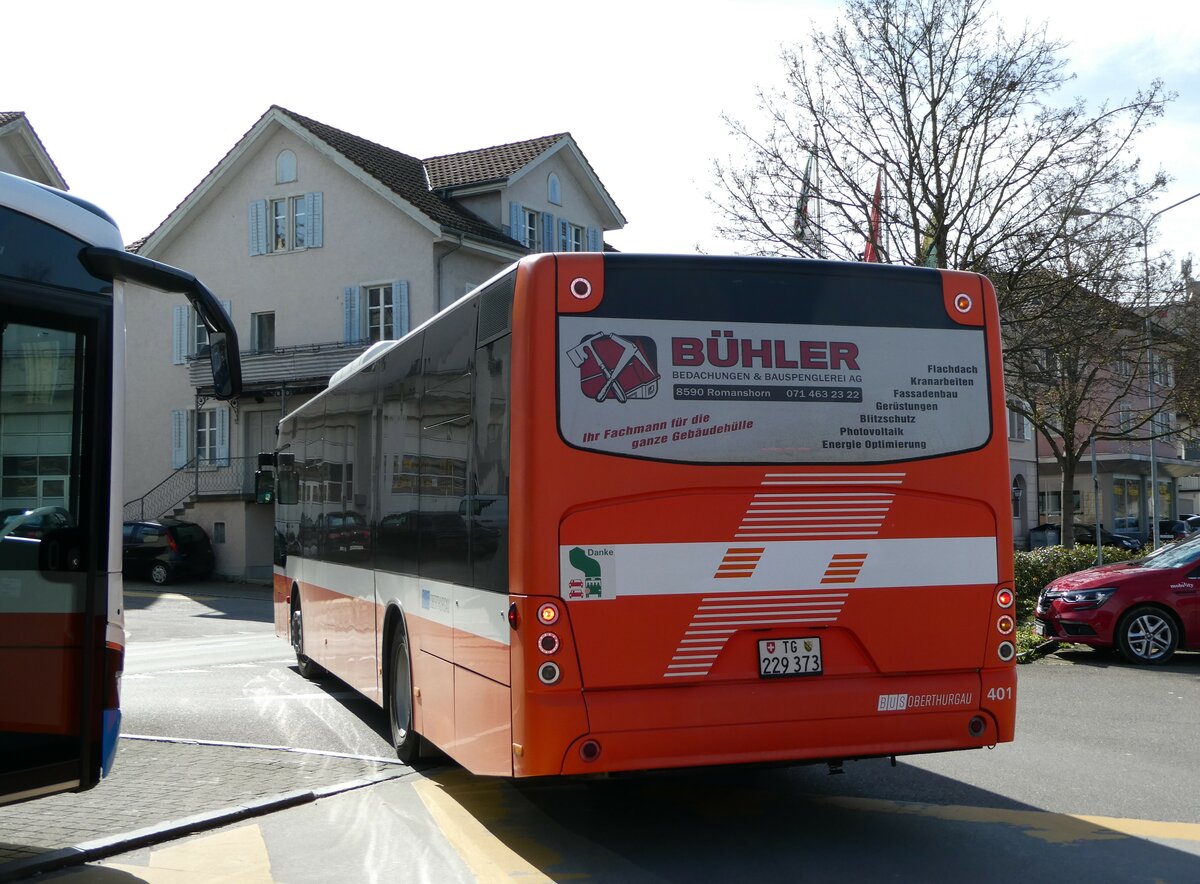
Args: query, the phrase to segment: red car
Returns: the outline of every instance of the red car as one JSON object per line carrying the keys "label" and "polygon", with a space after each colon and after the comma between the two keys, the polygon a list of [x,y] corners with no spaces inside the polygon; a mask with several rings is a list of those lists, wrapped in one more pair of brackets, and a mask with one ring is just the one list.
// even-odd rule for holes
{"label": "red car", "polygon": [[1058,578],[1045,587],[1037,602],[1035,627],[1038,634],[1066,642],[1118,649],[1127,660],[1140,664],[1163,664],[1179,649],[1200,649],[1200,536],[1188,541],[1162,548],[1143,559],[1092,568]]}

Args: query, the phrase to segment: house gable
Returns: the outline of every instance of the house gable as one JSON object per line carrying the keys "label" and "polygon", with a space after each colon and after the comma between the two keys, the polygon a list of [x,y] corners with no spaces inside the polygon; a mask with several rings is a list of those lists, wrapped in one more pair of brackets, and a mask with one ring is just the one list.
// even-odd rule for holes
{"label": "house gable", "polygon": [[207,195],[239,170],[269,132],[281,127],[304,141],[392,206],[418,223],[436,237],[445,234],[469,237],[480,245],[497,249],[506,257],[515,258],[520,254],[520,246],[500,230],[451,200],[431,191],[423,163],[419,159],[277,106],[272,106],[160,226],[139,244],[138,251],[151,252],[161,245]]}
{"label": "house gable", "polygon": [[63,190],[68,190],[67,184],[23,112],[0,112],[0,170],[43,184]]}

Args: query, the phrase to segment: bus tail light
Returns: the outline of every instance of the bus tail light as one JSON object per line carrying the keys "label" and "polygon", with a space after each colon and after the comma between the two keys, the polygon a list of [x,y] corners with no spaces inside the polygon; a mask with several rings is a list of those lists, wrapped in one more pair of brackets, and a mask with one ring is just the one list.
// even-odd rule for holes
{"label": "bus tail light", "polygon": [[1013,618],[1009,615],[1001,615],[997,622],[997,630],[1003,635],[1008,635],[1012,633],[1015,625]]}
{"label": "bus tail light", "polygon": [[517,629],[519,625],[519,618],[518,607],[515,602],[511,602],[507,614],[507,619],[508,623],[513,630]]}
{"label": "bus tail light", "polygon": [[1006,609],[1011,608],[1015,600],[1015,595],[1012,589],[1007,587],[1003,587],[997,591],[996,600],[999,607]]}
{"label": "bus tail light", "polygon": [[1008,662],[1014,658],[1015,654],[1015,647],[1013,643],[1009,641],[1005,641],[1000,643],[997,649],[997,654],[1001,661]]}
{"label": "bus tail light", "polygon": [[544,603],[538,607],[538,618],[540,623],[547,626],[556,623],[559,618],[559,612],[557,606],[551,603]]}
{"label": "bus tail light", "polygon": [[579,755],[584,762],[590,763],[595,761],[600,757],[601,751],[601,746],[599,742],[593,739],[588,739],[581,744],[579,748]]}
{"label": "bus tail light", "polygon": [[983,735],[986,730],[986,720],[980,716],[971,717],[968,727],[969,734],[973,737],[977,738]]}
{"label": "bus tail light", "polygon": [[554,632],[545,632],[538,638],[538,648],[543,654],[550,655],[556,654],[562,644],[559,638]]}
{"label": "bus tail light", "polygon": [[561,671],[558,665],[553,662],[544,662],[537,670],[539,680],[544,684],[548,685],[552,685],[558,682],[561,677]]}

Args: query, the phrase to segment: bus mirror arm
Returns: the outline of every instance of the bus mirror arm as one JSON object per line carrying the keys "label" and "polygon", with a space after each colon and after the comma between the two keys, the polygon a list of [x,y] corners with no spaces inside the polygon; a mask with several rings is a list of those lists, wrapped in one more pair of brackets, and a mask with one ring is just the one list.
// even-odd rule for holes
{"label": "bus mirror arm", "polygon": [[182,293],[187,297],[209,331],[210,359],[213,373],[214,395],[223,400],[234,398],[242,393],[242,379],[237,334],[234,325],[213,294],[193,275],[177,268],[118,249],[91,246],[80,252],[80,261],[88,271],[99,278],[111,280],[122,279],[164,291]]}

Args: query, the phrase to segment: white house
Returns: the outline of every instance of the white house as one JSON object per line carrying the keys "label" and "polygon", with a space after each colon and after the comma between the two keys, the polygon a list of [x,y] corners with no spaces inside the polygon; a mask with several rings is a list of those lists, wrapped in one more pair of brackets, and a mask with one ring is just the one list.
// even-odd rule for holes
{"label": "white house", "polygon": [[274,428],[280,417],[324,387],[332,373],[378,340],[398,337],[529,251],[602,250],[604,231],[622,228],[626,220],[572,137],[565,133],[422,160],[273,105],[154,232],[132,247],[141,255],[181,267],[198,276],[225,305],[239,333],[245,388],[241,398],[227,404],[211,398],[204,329],[185,300],[134,290],[128,304],[127,435],[125,457],[126,519],[182,512],[210,532],[217,552],[218,574],[251,578],[269,578],[272,558],[272,513],[253,502],[250,493],[257,454],[274,448]]}
{"label": "white house", "polygon": [[67,185],[24,113],[0,111],[0,170],[18,176],[63,190],[67,190]]}

